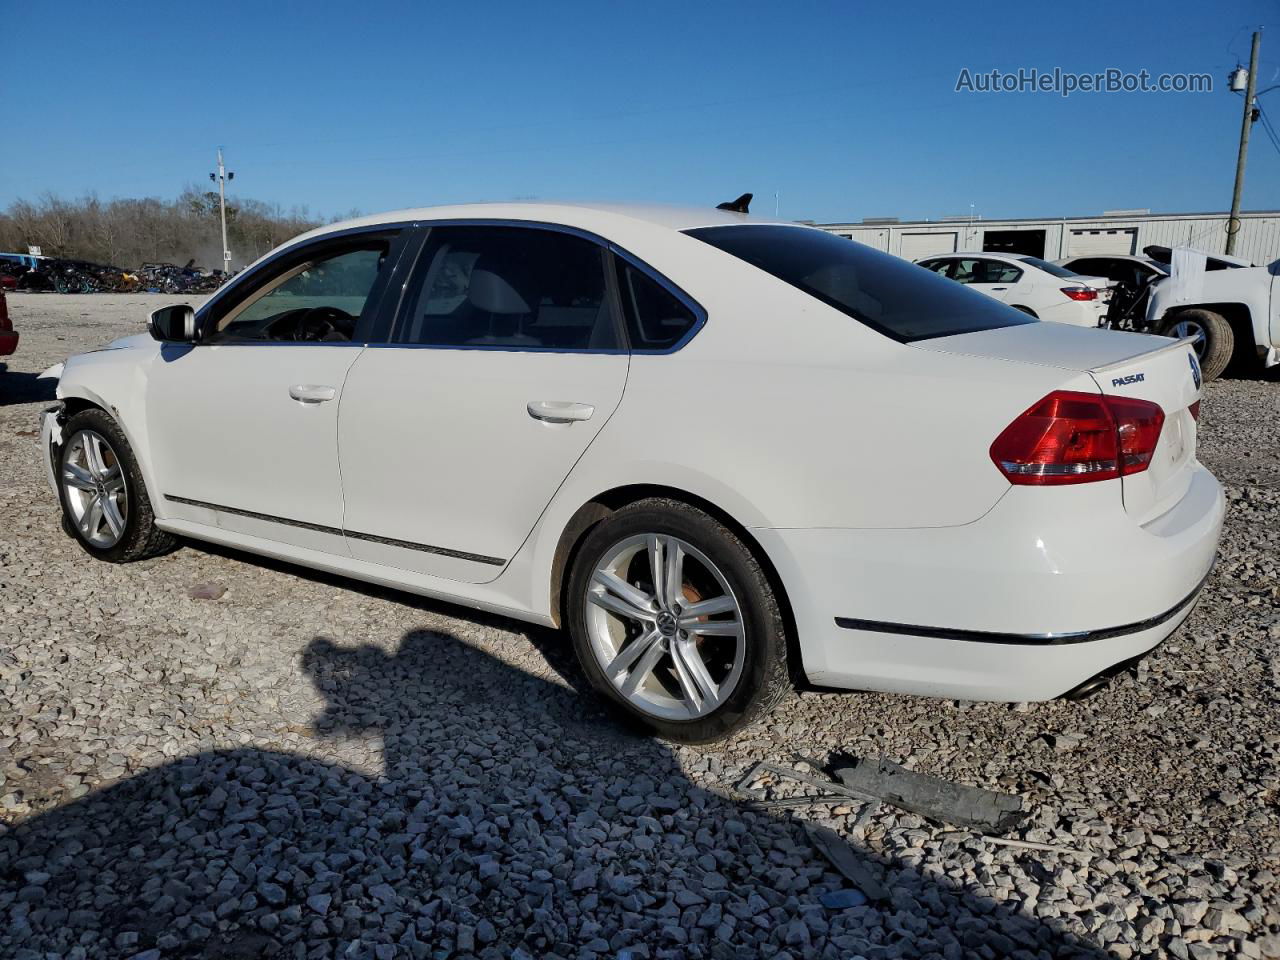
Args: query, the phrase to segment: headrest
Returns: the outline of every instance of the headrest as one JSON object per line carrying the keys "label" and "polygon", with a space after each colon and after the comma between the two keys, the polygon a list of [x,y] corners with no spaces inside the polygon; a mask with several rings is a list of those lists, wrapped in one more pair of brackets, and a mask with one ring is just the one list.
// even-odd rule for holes
{"label": "headrest", "polygon": [[523,315],[531,312],[530,307],[512,285],[501,276],[486,269],[472,269],[469,282],[468,298],[477,309],[494,314]]}

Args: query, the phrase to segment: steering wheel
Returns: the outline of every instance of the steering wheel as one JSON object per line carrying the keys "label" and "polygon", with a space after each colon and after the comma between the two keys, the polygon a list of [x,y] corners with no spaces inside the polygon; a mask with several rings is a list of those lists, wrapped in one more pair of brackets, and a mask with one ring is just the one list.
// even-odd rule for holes
{"label": "steering wheel", "polygon": [[290,338],[295,341],[322,341],[331,334],[335,333],[343,339],[350,339],[354,331],[354,319],[346,312],[331,306],[319,306],[308,310],[300,316],[295,325]]}

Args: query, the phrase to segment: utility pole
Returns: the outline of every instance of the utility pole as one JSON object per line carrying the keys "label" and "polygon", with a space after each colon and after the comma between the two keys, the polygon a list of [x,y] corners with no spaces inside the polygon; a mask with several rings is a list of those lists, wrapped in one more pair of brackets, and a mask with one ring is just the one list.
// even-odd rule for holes
{"label": "utility pole", "polygon": [[1234,253],[1236,237],[1241,227],[1239,217],[1248,147],[1253,117],[1257,69],[1261,32],[1256,30],[1252,36],[1252,44],[1246,91],[1244,101],[1243,114],[1230,217],[1228,222],[1225,251],[1228,256]]}
{"label": "utility pole", "polygon": [[226,182],[234,178],[234,173],[225,170],[221,146],[217,151],[217,172],[209,174],[211,180],[216,180],[219,187],[222,252],[225,273],[230,274],[231,253],[228,247],[226,222],[225,189]]}

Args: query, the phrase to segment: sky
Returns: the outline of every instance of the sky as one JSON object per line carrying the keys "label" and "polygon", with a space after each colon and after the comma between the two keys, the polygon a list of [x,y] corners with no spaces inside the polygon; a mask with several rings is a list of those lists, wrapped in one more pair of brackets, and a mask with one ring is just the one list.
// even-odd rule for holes
{"label": "sky", "polygon": [[[707,204],[754,192],[753,211],[827,222],[886,216],[918,220],[970,214],[988,218],[1089,215],[1120,208],[1172,212],[1220,211],[1229,208],[1242,111],[1241,97],[1226,90],[1226,74],[1249,55],[1250,30],[1264,27],[1259,87],[1280,83],[1280,2],[1214,2],[1019,4],[750,2],[385,2],[119,3],[9,0],[0,74],[7,92],[0,128],[0,206],[41,195],[172,198],[188,184],[207,184],[219,144],[235,177],[231,193],[331,216],[451,202],[526,199]],[[1209,93],[957,93],[959,73],[1020,70],[1208,72],[1215,88]],[[1280,148],[1258,123],[1252,132],[1243,208],[1280,209]],[[1280,94],[1261,97],[1280,131]]]}

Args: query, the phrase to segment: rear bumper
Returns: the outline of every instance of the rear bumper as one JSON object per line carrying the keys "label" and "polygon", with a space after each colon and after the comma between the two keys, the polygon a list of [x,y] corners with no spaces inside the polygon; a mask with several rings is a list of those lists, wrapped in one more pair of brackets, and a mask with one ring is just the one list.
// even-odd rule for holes
{"label": "rear bumper", "polygon": [[16,350],[19,340],[19,335],[17,331],[0,331],[0,356],[5,356],[12,355]]}
{"label": "rear bumper", "polygon": [[1042,320],[1089,328],[1097,328],[1105,316],[1105,305],[1100,301],[1073,301],[1063,298],[1063,302],[1041,310],[1038,317]]}
{"label": "rear bumper", "polygon": [[1146,652],[1170,635],[1188,617],[1215,557],[1226,502],[1215,477],[1197,465],[1188,492],[1171,511],[1142,526],[1124,512],[1117,483],[1106,482],[1070,488],[1013,488],[983,519],[960,527],[900,530],[754,530],[782,575],[796,618],[805,672],[813,682],[825,685],[982,700],[1045,700],[1061,695],[1108,667]]}

